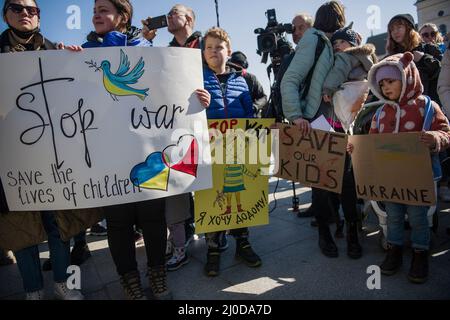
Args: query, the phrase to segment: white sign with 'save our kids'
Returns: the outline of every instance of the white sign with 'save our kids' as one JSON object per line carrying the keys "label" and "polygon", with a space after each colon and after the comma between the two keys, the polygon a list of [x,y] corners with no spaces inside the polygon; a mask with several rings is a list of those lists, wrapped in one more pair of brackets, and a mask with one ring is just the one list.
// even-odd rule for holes
{"label": "white sign with 'save our kids'", "polygon": [[88,49],[78,53],[65,51],[30,52],[0,55],[1,82],[0,95],[0,175],[10,211],[69,209],[96,207],[154,199],[212,187],[211,162],[206,114],[195,93],[196,89],[203,88],[201,50],[173,48],[133,48]]}

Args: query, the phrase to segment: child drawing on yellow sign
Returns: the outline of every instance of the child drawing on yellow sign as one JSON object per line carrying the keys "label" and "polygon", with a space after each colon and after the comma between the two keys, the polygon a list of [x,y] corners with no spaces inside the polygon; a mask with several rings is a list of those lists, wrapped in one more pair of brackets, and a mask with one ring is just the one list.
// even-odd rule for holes
{"label": "child drawing on yellow sign", "polygon": [[231,164],[225,166],[224,173],[224,184],[223,193],[226,194],[227,207],[225,212],[222,214],[231,214],[231,209],[232,195],[234,194],[236,199],[237,207],[237,212],[242,212],[246,211],[242,208],[241,199],[241,191],[246,190],[244,182],[244,174],[254,179],[258,176],[251,172],[242,164]]}

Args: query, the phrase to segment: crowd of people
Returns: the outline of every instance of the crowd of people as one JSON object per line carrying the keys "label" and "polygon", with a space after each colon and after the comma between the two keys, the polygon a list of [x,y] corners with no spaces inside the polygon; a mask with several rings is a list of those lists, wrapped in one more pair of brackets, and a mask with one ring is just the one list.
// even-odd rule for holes
{"label": "crowd of people", "polygon": [[[449,180],[440,168],[440,160],[446,158],[450,140],[450,129],[447,117],[450,113],[450,53],[434,23],[426,23],[418,29],[412,16],[398,13],[388,24],[387,55],[378,61],[374,45],[363,43],[362,36],[347,23],[343,5],[337,1],[329,1],[320,6],[314,18],[308,14],[297,14],[293,19],[293,41],[297,45],[295,51],[285,58],[276,79],[279,91],[278,108],[282,111],[284,120],[300,128],[302,134],[308,134],[315,119],[324,116],[335,131],[351,134],[335,113],[337,97],[345,83],[368,80],[368,88],[361,90],[356,104],[360,106],[369,101],[378,100],[383,103],[371,115],[371,120],[363,134],[422,132],[420,141],[430,149],[435,181],[440,181],[441,200],[450,201]],[[147,260],[147,273],[153,299],[172,299],[172,293],[167,284],[167,271],[175,271],[189,262],[187,248],[193,233],[193,198],[190,193],[173,197],[85,210],[29,212],[10,212],[2,188],[0,196],[0,223],[8,224],[10,231],[2,236],[7,245],[0,249],[0,264],[12,264],[15,258],[21,275],[27,300],[45,299],[38,245],[47,239],[51,258],[44,265],[44,270],[53,270],[55,298],[67,300],[83,300],[82,292],[67,287],[67,267],[72,264],[80,265],[90,257],[85,230],[107,236],[109,247],[126,299],[146,300],[136,260],[136,240],[143,238]],[[269,101],[256,77],[247,71],[249,63],[245,54],[239,51],[233,53],[230,36],[225,30],[214,26],[203,34],[195,29],[196,16],[192,8],[177,3],[168,13],[168,30],[174,37],[168,46],[202,49],[204,86],[195,92],[209,119],[244,118],[266,115]],[[147,28],[150,17],[138,28],[132,25],[133,9],[130,0],[94,0],[93,30],[82,45],[53,44],[40,33],[40,10],[36,0],[5,0],[2,13],[8,28],[0,36],[0,53],[46,50],[62,50],[81,51],[85,48],[127,46],[151,47],[158,34]],[[348,144],[342,195],[312,187],[312,204],[306,213],[301,213],[298,217],[315,216],[318,229],[318,242],[321,252],[328,257],[337,257],[339,253],[329,226],[330,221],[341,223],[339,208],[343,211],[346,229],[347,255],[354,260],[363,257],[363,248],[359,242],[359,227],[360,221],[351,156],[355,146]],[[412,259],[408,276],[410,281],[421,284],[427,280],[430,231],[427,216],[428,207],[407,205],[386,202],[388,251],[380,266],[382,274],[389,275],[396,273],[401,265],[404,243],[404,221],[407,213],[411,225]],[[220,253],[228,248],[227,230],[206,234],[207,258],[205,274],[211,277],[220,275]],[[260,267],[263,261],[251,247],[248,227],[228,231],[236,239],[236,256],[252,267]],[[236,192],[238,185],[227,185]],[[71,238],[75,244],[70,252]]]}

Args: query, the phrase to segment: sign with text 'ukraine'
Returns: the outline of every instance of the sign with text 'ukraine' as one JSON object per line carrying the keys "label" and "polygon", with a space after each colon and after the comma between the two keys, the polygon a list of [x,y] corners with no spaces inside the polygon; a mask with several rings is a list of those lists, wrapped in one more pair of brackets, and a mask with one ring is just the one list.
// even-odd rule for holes
{"label": "sign with text 'ukraine'", "polygon": [[383,134],[360,135],[350,136],[350,142],[355,146],[352,155],[352,160],[355,176],[357,197],[365,199],[392,202],[411,205],[431,206],[436,204],[436,198],[430,152],[424,143],[420,142],[420,132],[411,133]]}
{"label": "sign with text 'ukraine'", "polygon": [[69,209],[96,207],[154,199],[211,187],[211,170],[208,131],[205,112],[194,91],[203,87],[202,64],[200,50],[173,48],[127,48],[88,49],[78,53],[62,51],[30,52],[0,55],[1,82],[0,93],[0,175],[10,211]]}

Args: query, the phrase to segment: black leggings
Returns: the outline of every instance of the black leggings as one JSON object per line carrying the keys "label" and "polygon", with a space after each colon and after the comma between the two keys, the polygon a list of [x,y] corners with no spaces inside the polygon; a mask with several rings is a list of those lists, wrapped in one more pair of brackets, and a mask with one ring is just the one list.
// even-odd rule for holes
{"label": "black leggings", "polygon": [[118,275],[123,275],[132,271],[136,271],[137,267],[135,247],[135,237],[134,227],[135,225],[142,229],[145,245],[147,257],[147,265],[150,267],[165,265],[165,254],[167,238],[167,228],[165,216],[165,199],[157,199],[135,203],[117,205],[105,208],[105,212],[108,232],[108,242],[111,254],[117,269]]}
{"label": "black leggings", "polygon": [[357,208],[357,201],[355,181],[350,157],[347,154],[345,162],[345,167],[343,179],[342,194],[335,193],[322,189],[312,188],[313,198],[312,205],[318,224],[323,226],[328,225],[329,219],[333,216],[333,212],[336,208],[336,204],[340,202],[342,206],[346,222],[356,222],[359,220]]}

